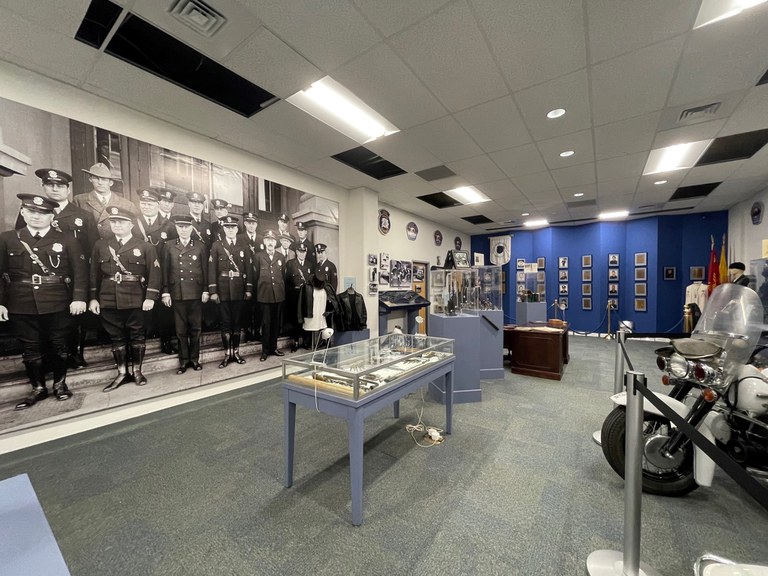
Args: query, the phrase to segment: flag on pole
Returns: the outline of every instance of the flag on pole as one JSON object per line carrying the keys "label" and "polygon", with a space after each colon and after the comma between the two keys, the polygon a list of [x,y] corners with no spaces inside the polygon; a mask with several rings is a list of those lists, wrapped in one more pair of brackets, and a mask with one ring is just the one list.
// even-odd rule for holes
{"label": "flag on pole", "polygon": [[707,295],[709,296],[714,289],[718,284],[719,272],[715,247],[714,237],[712,234],[711,239],[711,251],[707,277],[708,279],[708,284]]}
{"label": "flag on pole", "polygon": [[722,243],[719,266],[719,284],[723,284],[729,282],[728,273],[728,266],[726,260],[726,250],[725,246],[726,242],[726,236],[724,233]]}

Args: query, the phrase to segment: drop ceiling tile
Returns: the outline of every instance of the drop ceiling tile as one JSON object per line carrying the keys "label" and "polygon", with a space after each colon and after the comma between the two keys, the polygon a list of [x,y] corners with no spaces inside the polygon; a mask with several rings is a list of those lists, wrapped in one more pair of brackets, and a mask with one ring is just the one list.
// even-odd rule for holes
{"label": "drop ceiling tile", "polygon": [[[637,192],[643,194],[648,193],[652,193],[657,190],[667,190],[670,196],[676,188],[680,186],[687,173],[686,169],[664,174],[663,176],[657,175],[642,176],[637,183]],[[656,181],[666,180],[666,183],[659,185],[654,184]]]}
{"label": "drop ceiling tile", "polygon": [[264,27],[260,27],[252,36],[234,50],[230,54],[222,63],[228,68],[243,77],[281,98],[286,98],[297,92],[308,88],[311,84],[324,76],[321,71]]}
{"label": "drop ceiling tile", "polygon": [[376,183],[376,189],[381,192],[400,194],[405,197],[416,197],[431,194],[441,190],[432,183],[427,182],[414,174],[407,173],[397,177],[381,181]]}
{"label": "drop ceiling tile", "polygon": [[[582,131],[538,142],[537,145],[545,162],[550,169],[568,167],[594,161],[594,150],[591,130],[584,130]],[[560,153],[569,150],[576,152],[572,156],[566,157],[561,157]]]}
{"label": "drop ceiling tile", "polygon": [[538,193],[556,189],[557,187],[555,182],[548,171],[510,178],[515,185],[529,200]]}
{"label": "drop ceiling tile", "polygon": [[[483,152],[451,116],[447,116],[409,129],[404,133],[415,142],[433,154],[443,162],[450,162],[479,155]],[[427,168],[431,166],[423,166]]]}
{"label": "drop ceiling tile", "polygon": [[509,179],[504,179],[496,181],[487,182],[477,186],[477,188],[489,197],[493,199],[510,198],[516,198],[521,200],[524,198],[522,194]]}
{"label": "drop ceiling tile", "polygon": [[678,37],[595,65],[592,70],[593,119],[596,125],[609,123],[658,110],[664,106],[673,77],[677,61],[684,45],[684,37]]}
{"label": "drop ceiling tile", "polygon": [[332,74],[334,78],[379,113],[402,130],[427,122],[446,115],[447,111],[408,67],[388,46],[382,43],[347,63]]}
{"label": "drop ceiling tile", "polygon": [[448,167],[471,184],[480,184],[502,179],[506,176],[487,155],[483,155],[450,163],[449,162]]}
{"label": "drop ceiling tile", "polygon": [[623,178],[597,183],[597,192],[599,197],[602,198],[607,196],[626,195],[634,193],[638,185],[639,178],[635,177],[633,178]]}
{"label": "drop ceiling tile", "polygon": [[633,198],[633,194],[628,194],[626,195],[613,195],[605,197],[601,197],[599,203],[599,212],[608,211],[625,210],[632,206]]}
{"label": "drop ceiling tile", "polygon": [[388,0],[384,3],[380,0],[353,0],[354,4],[362,11],[367,20],[385,36],[390,36],[416,23],[453,0],[420,0],[416,2],[409,0]]}
{"label": "drop ceiling tile", "polygon": [[595,167],[594,163],[588,163],[575,166],[551,170],[551,174],[556,183],[559,188],[569,187],[595,183]]}
{"label": "drop ceiling tile", "polygon": [[768,178],[768,147],[764,147],[749,159],[747,160],[734,172],[733,177],[742,178],[753,178],[757,177]]}
{"label": "drop ceiling tile", "polygon": [[557,77],[584,67],[586,62],[585,32],[583,22],[583,13],[581,1],[541,0],[534,2],[500,2],[496,0],[473,0],[472,4],[479,23],[491,46],[492,51],[504,75],[512,90],[519,90]]}
{"label": "drop ceiling tile", "polygon": [[698,141],[716,138],[725,124],[726,120],[722,119],[697,124],[680,128],[658,132],[655,137],[653,144],[653,149],[661,148],[681,143]]}
{"label": "drop ceiling tile", "polygon": [[482,148],[486,152],[492,152],[525,144],[531,141],[530,134],[511,97],[505,96],[498,99],[463,110],[453,115],[456,119]]}
{"label": "drop ceiling tile", "polygon": [[466,2],[462,0],[444,8],[412,27],[390,38],[389,43],[441,102],[452,112],[464,109],[499,97],[507,93],[507,88],[495,64]]}
{"label": "drop ceiling tile", "polygon": [[400,132],[369,142],[366,147],[393,163],[410,172],[414,172],[439,165],[443,162],[419,144],[406,132]]}
{"label": "drop ceiling tile", "polygon": [[681,184],[683,186],[697,185],[715,181],[722,182],[733,174],[744,164],[744,160],[735,161],[701,166],[690,169]]}
{"label": "drop ceiling tile", "polygon": [[238,0],[257,15],[276,36],[325,73],[330,73],[336,68],[379,42],[382,38],[366,21],[354,6],[346,0],[325,0],[321,2],[308,2],[301,0]]}
{"label": "drop ceiling tile", "polygon": [[679,0],[672,2],[665,0],[586,0],[589,28],[590,59],[593,63],[612,58],[689,31],[693,25],[699,4],[698,0]]}
{"label": "drop ceiling tile", "polygon": [[363,186],[375,190],[376,180],[340,162],[328,157],[313,161],[300,163],[300,169],[309,175],[329,181],[345,188],[350,189]]}
{"label": "drop ceiling tile", "polygon": [[635,154],[603,160],[597,162],[597,173],[598,181],[609,181],[624,178],[635,178],[636,181],[641,176],[648,156],[648,152],[641,152]]}
{"label": "drop ceiling tile", "polygon": [[602,125],[595,128],[595,136],[596,158],[599,160],[636,153],[642,151],[650,151],[661,112],[655,112],[629,119]]}
{"label": "drop ceiling tile", "polygon": [[753,86],[765,71],[768,51],[768,36],[765,32],[768,27],[768,7],[760,6],[734,17],[693,31],[680,61],[674,85],[670,94],[670,105],[678,105],[689,101],[698,100]]}
{"label": "drop ceiling tile", "polygon": [[489,154],[492,160],[511,178],[542,172],[547,168],[538,150],[534,144],[529,144],[522,146],[500,151]]}
{"label": "drop ceiling tile", "polygon": [[[576,72],[516,93],[514,97],[520,107],[521,112],[535,140],[548,139],[586,129],[591,126],[591,116],[589,100],[589,90],[586,68]],[[546,113],[557,108],[562,108],[566,110],[566,114],[560,118],[552,119],[547,118]]]}
{"label": "drop ceiling tile", "polygon": [[526,212],[531,210],[533,206],[526,197],[509,196],[511,197],[504,197],[495,199],[494,202],[506,210],[513,212],[513,218],[519,218],[521,213]]}
{"label": "drop ceiling tile", "polygon": [[754,194],[765,188],[765,180],[758,178],[740,178],[738,179],[729,179],[719,185],[716,189],[711,192],[710,196],[714,198],[723,198],[732,199],[729,206],[733,206],[738,201],[737,198],[743,199],[751,197]]}
{"label": "drop ceiling tile", "polygon": [[25,19],[5,10],[0,16],[0,37],[2,41],[0,52],[2,59],[45,75],[70,83],[79,83],[86,75],[99,53],[88,46],[74,39],[38,26]]}
{"label": "drop ceiling tile", "polygon": [[[92,0],[69,0],[65,2],[47,2],[43,10],[39,2],[31,2],[27,0],[0,0],[0,8],[11,12],[17,16],[41,26],[57,32],[66,37],[73,39]],[[10,16],[3,14],[0,21]],[[4,43],[9,39],[3,34]]]}
{"label": "drop ceiling tile", "polygon": [[[562,201],[567,202],[578,202],[596,198],[598,194],[596,184],[588,184],[579,186],[560,188],[559,191]],[[573,196],[576,194],[582,194],[582,196],[577,197]]]}
{"label": "drop ceiling tile", "polygon": [[768,128],[768,85],[761,85],[751,89],[734,112],[726,122],[719,136],[723,136],[741,133],[759,129]]}

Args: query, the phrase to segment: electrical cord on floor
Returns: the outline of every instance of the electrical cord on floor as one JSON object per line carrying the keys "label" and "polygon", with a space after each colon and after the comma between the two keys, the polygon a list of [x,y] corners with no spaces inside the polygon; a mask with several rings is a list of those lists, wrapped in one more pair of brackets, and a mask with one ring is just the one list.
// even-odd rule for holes
{"label": "electrical cord on floor", "polygon": [[[426,448],[434,446],[443,442],[444,438],[442,435],[443,429],[425,425],[422,421],[422,416],[424,408],[424,397],[422,388],[422,406],[416,410],[418,416],[418,420],[417,424],[410,424],[406,425],[405,430],[410,433],[411,437],[418,446]],[[422,439],[428,443],[423,444],[416,438],[416,433],[423,434]]]}

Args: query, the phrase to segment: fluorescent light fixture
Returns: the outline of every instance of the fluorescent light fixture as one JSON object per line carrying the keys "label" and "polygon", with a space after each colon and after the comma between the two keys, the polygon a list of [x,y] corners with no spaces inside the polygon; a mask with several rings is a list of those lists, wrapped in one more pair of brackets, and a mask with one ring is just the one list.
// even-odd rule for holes
{"label": "fluorescent light fixture", "polygon": [[551,119],[555,119],[565,115],[566,111],[566,110],[561,108],[557,108],[552,110],[547,113],[547,118]]}
{"label": "fluorescent light fixture", "polygon": [[530,216],[530,213],[526,212],[527,213],[522,213],[521,216],[526,217],[526,216]]}
{"label": "fluorescent light fixture", "polygon": [[617,219],[626,218],[630,213],[626,210],[622,210],[618,211],[604,212],[598,215],[598,218],[602,220],[611,219]]}
{"label": "fluorescent light fixture", "polygon": [[712,139],[679,144],[657,149],[651,150],[642,175],[648,175],[690,168],[695,165],[712,141]]}
{"label": "fluorescent light fixture", "polygon": [[695,29],[729,18],[738,15],[744,10],[754,7],[765,2],[767,0],[703,0],[698,13],[694,26]]}
{"label": "fluorescent light fixture", "polygon": [[560,153],[560,157],[569,157],[574,155],[576,153],[572,150],[567,150]]}
{"label": "fluorescent light fixture", "polygon": [[665,184],[669,181],[666,180],[661,180],[654,182],[654,185],[658,185],[657,186]]}
{"label": "fluorescent light fixture", "polygon": [[300,91],[286,99],[288,102],[354,140],[363,144],[380,137],[399,132],[398,128],[372,109],[346,88],[328,76],[311,84],[309,89]]}
{"label": "fluorescent light fixture", "polygon": [[531,220],[524,222],[524,226],[529,227],[533,227],[546,226],[550,223],[545,219],[539,219],[537,220]]}
{"label": "fluorescent light fixture", "polygon": [[446,191],[444,193],[463,204],[472,204],[490,201],[490,198],[473,187],[467,186]]}
{"label": "fluorescent light fixture", "polygon": [[574,193],[573,196],[576,197],[580,197],[584,196],[584,193]]}

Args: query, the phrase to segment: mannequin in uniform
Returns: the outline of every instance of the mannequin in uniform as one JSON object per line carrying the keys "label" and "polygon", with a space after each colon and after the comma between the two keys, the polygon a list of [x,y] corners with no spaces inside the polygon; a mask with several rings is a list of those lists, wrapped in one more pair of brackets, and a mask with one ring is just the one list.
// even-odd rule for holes
{"label": "mannequin in uniform", "polygon": [[744,275],[745,269],[745,265],[741,262],[734,262],[729,265],[728,273],[729,277],[729,281],[735,284],[748,287],[750,283],[750,278]]}

